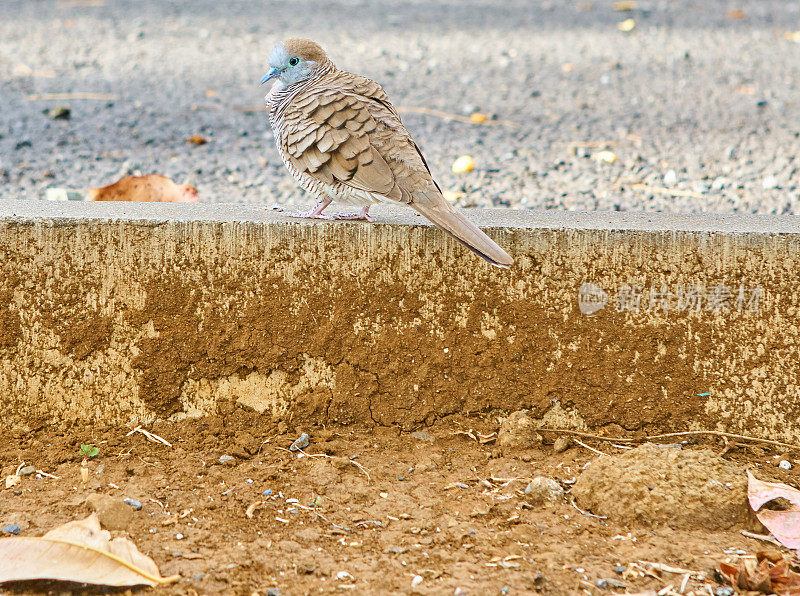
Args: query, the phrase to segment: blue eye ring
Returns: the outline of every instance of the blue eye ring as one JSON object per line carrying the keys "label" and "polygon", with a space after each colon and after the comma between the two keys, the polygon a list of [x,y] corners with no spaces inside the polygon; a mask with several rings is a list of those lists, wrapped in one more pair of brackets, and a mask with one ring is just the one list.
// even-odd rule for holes
{"label": "blue eye ring", "polygon": [[300,61],[299,58],[295,57],[291,57],[288,63],[290,66],[294,66],[298,65]]}

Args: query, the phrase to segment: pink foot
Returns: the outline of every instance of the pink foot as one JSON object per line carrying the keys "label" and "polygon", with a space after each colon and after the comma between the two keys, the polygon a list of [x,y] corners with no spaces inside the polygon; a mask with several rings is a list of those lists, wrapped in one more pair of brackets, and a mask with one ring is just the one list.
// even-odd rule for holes
{"label": "pink foot", "polygon": [[306,211],[288,212],[284,214],[288,217],[296,218],[319,219],[330,220],[335,219],[335,216],[316,211],[316,209],[311,209],[313,210]]}
{"label": "pink foot", "polygon": [[369,213],[369,206],[365,206],[360,212],[356,213],[334,213],[334,219],[341,220],[365,220],[369,222],[375,221],[373,217]]}
{"label": "pink foot", "polygon": [[308,211],[303,211],[287,213],[286,215],[290,217],[299,218],[321,219],[330,220],[335,218],[333,216],[323,213],[324,209],[331,203],[331,198],[326,200],[321,200],[316,204],[314,208]]}

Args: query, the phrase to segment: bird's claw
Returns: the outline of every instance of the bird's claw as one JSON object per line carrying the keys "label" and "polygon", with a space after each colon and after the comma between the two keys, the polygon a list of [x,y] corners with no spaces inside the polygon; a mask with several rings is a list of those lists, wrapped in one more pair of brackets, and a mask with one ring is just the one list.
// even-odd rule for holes
{"label": "bird's claw", "polygon": [[355,213],[348,213],[338,212],[333,215],[333,219],[340,220],[364,220],[369,222],[373,222],[376,220],[368,213],[361,212]]}

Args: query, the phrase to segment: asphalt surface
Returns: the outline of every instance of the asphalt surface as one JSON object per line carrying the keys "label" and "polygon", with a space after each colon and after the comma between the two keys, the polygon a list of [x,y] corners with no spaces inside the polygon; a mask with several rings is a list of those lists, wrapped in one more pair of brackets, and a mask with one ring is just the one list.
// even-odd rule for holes
{"label": "asphalt surface", "polygon": [[[509,124],[475,125],[412,112],[402,114],[443,187],[460,195],[458,205],[569,209],[793,213],[800,209],[800,95],[800,44],[786,36],[800,28],[800,3],[777,0],[641,0],[632,12],[613,11],[611,1],[362,1],[66,0],[1,0],[0,5],[0,198],[40,199],[48,187],[86,188],[107,184],[128,173],[159,173],[197,185],[202,202],[311,204],[282,168],[262,107],[265,89],[258,87],[268,49],[281,38],[306,35],[322,43],[338,66],[381,81],[396,106],[429,108],[463,116],[477,110]],[[108,94],[112,99],[40,100],[30,95],[50,93]],[[463,153],[473,156],[477,168],[466,174],[451,173],[451,163]],[[70,120],[53,120],[42,111],[61,106],[70,107]],[[198,147],[185,141],[194,134],[210,139]],[[631,17],[636,27],[623,33],[617,25]],[[615,163],[600,162],[599,151],[613,152]]]}

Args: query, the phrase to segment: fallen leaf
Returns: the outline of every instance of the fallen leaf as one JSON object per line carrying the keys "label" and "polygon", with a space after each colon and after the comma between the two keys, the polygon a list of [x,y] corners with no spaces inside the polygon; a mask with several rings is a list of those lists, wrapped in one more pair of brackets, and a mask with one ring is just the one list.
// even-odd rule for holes
{"label": "fallen leaf", "polygon": [[12,474],[5,477],[5,485],[6,489],[11,488],[21,483],[21,477],[17,474]]}
{"label": "fallen leaf", "polygon": [[196,188],[189,185],[178,185],[170,179],[160,174],[151,174],[144,176],[126,176],[115,183],[104,187],[89,189],[88,201],[130,201],[153,202],[188,202],[195,203],[199,201]]}
{"label": "fallen leaf", "polygon": [[[800,549],[800,490],[782,483],[772,483],[759,480],[748,470],[748,500],[758,519],[775,537],[781,544],[791,549]],[[780,498],[788,501],[789,505],[783,510],[761,509],[765,504]]]}
{"label": "fallen leaf", "polygon": [[196,134],[191,136],[187,139],[187,143],[198,145],[202,145],[208,143],[208,138]]}
{"label": "fallen leaf", "polygon": [[731,9],[733,10],[729,10],[727,14],[727,18],[732,19],[739,20],[744,18],[744,14],[742,10],[740,9]]}
{"label": "fallen leaf", "polygon": [[470,121],[477,124],[482,124],[486,123],[488,119],[485,114],[479,112],[475,112],[470,115]]}
{"label": "fallen leaf", "polygon": [[452,166],[452,173],[464,173],[472,171],[474,168],[474,161],[472,157],[468,155],[463,155],[455,160]]}
{"label": "fallen leaf", "polygon": [[176,582],[180,576],[162,577],[154,561],[140,552],[130,540],[120,537],[111,540],[110,532],[101,529],[96,513],[84,519],[67,523],[52,530],[41,537],[16,537],[0,539],[0,558],[4,563],[0,569],[0,583],[44,579],[66,581],[111,586],[156,585]]}
{"label": "fallen leaf", "polygon": [[630,18],[618,23],[617,26],[619,30],[624,32],[628,32],[632,31],[635,27],[635,19]]}
{"label": "fallen leaf", "polygon": [[755,557],[749,556],[740,558],[738,565],[723,562],[719,562],[719,570],[723,577],[731,583],[734,587],[744,591],[755,591],[767,594],[776,594],[780,596],[800,596],[800,574],[792,570],[790,560],[786,557],[779,554],[772,555],[764,552],[758,552]]}
{"label": "fallen leaf", "polygon": [[800,30],[797,31],[789,32],[784,33],[784,37],[788,40],[795,43],[800,43]]}
{"label": "fallen leaf", "polygon": [[743,84],[734,88],[734,92],[739,94],[748,95],[754,95],[756,91],[755,86],[748,84]]}
{"label": "fallen leaf", "polygon": [[622,0],[620,1],[614,2],[613,6],[613,10],[618,11],[629,11],[637,9],[637,2],[630,0]]}

